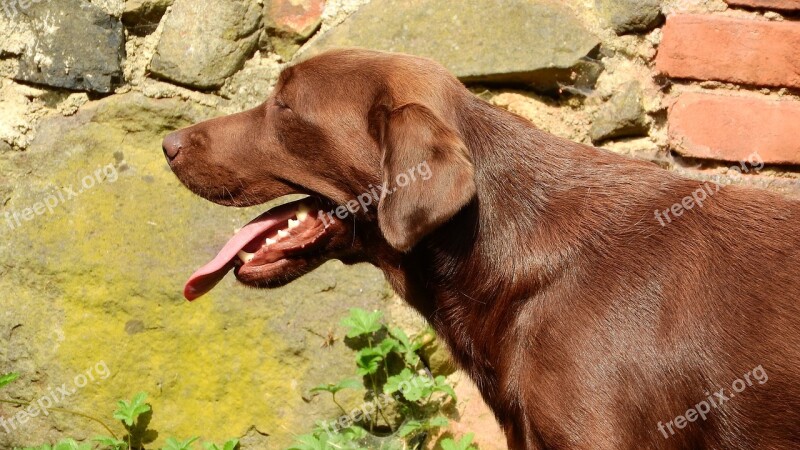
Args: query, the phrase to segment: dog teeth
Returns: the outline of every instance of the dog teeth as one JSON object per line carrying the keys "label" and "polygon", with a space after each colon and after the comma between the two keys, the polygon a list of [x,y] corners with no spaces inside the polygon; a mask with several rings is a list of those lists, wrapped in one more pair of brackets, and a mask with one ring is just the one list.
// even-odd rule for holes
{"label": "dog teeth", "polygon": [[240,250],[237,255],[242,262],[247,263],[251,262],[253,259],[255,255],[254,253],[249,253],[243,250]]}
{"label": "dog teeth", "polygon": [[278,238],[280,239],[288,237],[289,235],[288,231],[284,230],[279,230],[277,233]]}
{"label": "dog teeth", "polygon": [[302,220],[297,220],[289,219],[288,222],[288,229],[293,229],[299,226],[301,221]]}
{"label": "dog teeth", "polygon": [[302,204],[300,204],[298,208],[297,215],[296,214],[298,221],[304,221],[308,216],[308,212],[309,214],[310,210],[306,205]]}
{"label": "dog teeth", "polygon": [[277,243],[277,240],[275,239],[270,238],[266,238],[265,243],[266,246],[269,246]]}

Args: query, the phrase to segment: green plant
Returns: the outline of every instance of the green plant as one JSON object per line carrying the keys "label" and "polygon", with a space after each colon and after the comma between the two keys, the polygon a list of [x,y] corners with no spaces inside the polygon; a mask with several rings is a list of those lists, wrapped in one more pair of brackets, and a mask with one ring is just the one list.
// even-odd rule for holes
{"label": "green plant", "polygon": [[93,439],[102,446],[109,450],[127,450],[129,447],[127,443],[114,437],[104,437],[100,436]]}
{"label": "green plant", "polygon": [[337,402],[336,397],[336,393],[345,389],[356,389],[362,386],[361,382],[354,380],[350,379],[348,380],[343,380],[336,384],[331,384],[321,385],[311,389],[311,392],[318,392],[322,391],[331,393],[333,402],[340,408],[343,413],[347,413],[342,405]]}
{"label": "green plant", "polygon": [[192,445],[195,441],[199,439],[198,437],[194,437],[184,441],[180,441],[171,437],[166,440],[166,445],[162,450],[191,450]]}
{"label": "green plant", "polygon": [[2,388],[19,378],[19,374],[15,373],[11,373],[0,376],[0,388]]}
{"label": "green plant", "polygon": [[[128,433],[123,440],[119,439],[107,425],[102,420],[86,414],[61,408],[49,407],[50,411],[70,414],[89,419],[102,425],[111,436],[99,436],[93,439],[94,443],[79,443],[71,438],[65,438],[52,445],[47,444],[34,447],[26,447],[20,450],[145,450],[140,440],[134,441],[134,436],[143,433],[146,428],[146,424],[137,428],[141,421],[142,416],[152,410],[146,402],[147,396],[146,392],[140,392],[133,397],[131,401],[121,400],[117,402],[117,407],[112,416],[118,420]],[[169,436],[162,450],[194,450],[193,444],[200,438],[194,437],[183,442]],[[236,450],[239,446],[239,440],[231,439],[220,446],[211,442],[204,443],[205,450]],[[0,376],[0,389],[20,378],[18,373],[10,373]],[[0,399],[0,402],[21,406],[29,406],[29,404],[12,400],[6,400]]]}
{"label": "green plant", "polygon": [[117,408],[113,413],[113,417],[121,422],[126,431],[125,441],[120,440],[115,436],[110,437],[101,436],[94,439],[98,442],[104,443],[116,450],[135,449],[142,446],[141,441],[141,437],[146,429],[146,425],[137,427],[140,417],[144,414],[151,411],[151,406],[145,403],[147,396],[146,392],[138,392],[130,401],[124,400],[117,401]]}
{"label": "green plant", "polygon": [[[455,392],[444,376],[432,377],[418,354],[424,342],[424,335],[412,339],[399,328],[390,328],[383,322],[381,313],[354,308],[340,323],[346,328],[348,343],[355,351],[355,372],[362,377],[362,381],[347,380],[314,387],[311,392],[330,392],[333,401],[344,415],[330,423],[318,423],[312,432],[296,437],[296,443],[288,450],[389,449],[406,449],[421,448],[429,432],[447,425],[448,421],[441,411],[448,403],[457,401]],[[366,389],[365,404],[361,410],[365,413],[351,417],[337,399],[336,394],[345,389]],[[366,410],[375,410],[370,415]]]}
{"label": "green plant", "polygon": [[114,418],[123,422],[128,427],[132,427],[139,416],[151,410],[150,406],[145,403],[147,396],[145,392],[137,393],[130,402],[124,400],[120,400],[117,402],[118,408],[113,414]]}
{"label": "green plant", "polygon": [[[311,392],[327,392],[344,415],[333,423],[320,422],[309,434],[297,436],[295,444],[288,450],[401,450],[421,448],[430,432],[446,426],[449,420],[442,414],[442,408],[457,401],[455,392],[444,376],[433,377],[424,365],[418,353],[424,342],[424,335],[411,338],[399,328],[390,328],[383,322],[381,313],[352,309],[349,316],[342,320],[349,343],[355,350],[355,372],[363,377],[361,381],[348,379],[315,387]],[[75,415],[97,422],[108,432],[108,436],[97,436],[92,443],[78,443],[74,439],[66,438],[53,445],[29,447],[22,450],[145,450],[143,437],[153,408],[147,403],[147,393],[139,392],[130,400],[119,400],[113,416],[126,431],[121,440],[103,420],[83,413],[61,408],[50,408],[50,411]],[[346,389],[366,389],[364,414],[359,417],[350,417],[335,395]],[[450,437],[439,442],[443,450],[475,450],[471,434],[456,442]],[[182,441],[169,437],[161,450],[193,450],[198,437]],[[204,443],[205,450],[236,450],[240,443],[236,440],[230,440],[221,445],[208,442]],[[0,389],[19,379],[19,374],[11,373],[0,376]],[[26,407],[29,403],[0,399],[0,402]],[[370,405],[375,410],[368,415],[366,405]]]}
{"label": "green plant", "polygon": [[358,445],[358,441],[367,437],[367,431],[360,427],[354,426],[339,431],[338,433],[328,434],[319,427],[312,433],[296,437],[296,443],[287,450],[373,450],[365,446]]}
{"label": "green plant", "polygon": [[354,338],[370,334],[379,331],[382,327],[381,323],[382,313],[378,311],[370,313],[362,309],[356,308],[350,310],[350,315],[341,320],[341,324],[349,329],[345,335],[349,338]]}
{"label": "green plant", "polygon": [[207,450],[236,450],[239,445],[239,441],[235,439],[225,442],[221,447],[213,443],[208,442],[203,445]]}
{"label": "green plant", "polygon": [[22,450],[93,450],[91,444],[80,444],[72,439],[68,438],[64,439],[52,446],[48,445],[44,445],[36,447],[29,447]]}
{"label": "green plant", "polygon": [[462,437],[459,441],[455,441],[451,438],[447,438],[443,439],[440,443],[442,450],[477,450],[476,446],[472,445],[472,441],[474,437],[471,433]]}

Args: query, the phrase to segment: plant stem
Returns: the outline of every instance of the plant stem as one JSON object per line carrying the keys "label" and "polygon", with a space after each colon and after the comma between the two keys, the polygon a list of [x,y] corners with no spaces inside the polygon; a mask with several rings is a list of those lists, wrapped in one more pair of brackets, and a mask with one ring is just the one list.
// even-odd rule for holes
{"label": "plant stem", "polygon": [[[376,408],[378,409],[380,415],[383,419],[392,432],[394,434],[394,430],[391,424],[386,417],[377,399],[378,393],[377,384],[375,378],[375,374],[370,374],[369,377],[372,387],[373,394],[375,401]],[[367,336],[368,344],[370,349],[374,348],[372,336]],[[373,416],[370,426],[370,431],[373,431],[375,422],[376,424],[377,420]],[[386,362],[384,357],[383,362],[383,367],[388,379],[388,373],[386,367]]]}
{"label": "plant stem", "polygon": [[393,434],[394,430],[391,424],[386,417],[377,399],[378,394],[376,381],[375,380],[374,374],[370,374],[370,379],[372,387],[374,399],[375,399],[375,405],[380,415],[383,419],[392,432]]}
{"label": "plant stem", "polygon": [[378,409],[381,416],[386,423],[389,427],[392,433],[395,431],[393,427],[384,414],[384,413],[381,407],[376,402],[376,405]]}
{"label": "plant stem", "polygon": [[[373,395],[373,400],[375,404],[380,412],[380,407],[377,401],[377,392],[373,374],[370,374],[369,377]],[[377,421],[374,415],[370,414],[370,431],[372,432]]]}
{"label": "plant stem", "polygon": [[[379,411],[384,420],[387,424],[389,427],[392,433],[394,433],[394,430],[391,424],[386,418],[380,406],[378,406]],[[383,367],[387,382],[389,377],[386,360],[385,358],[383,362]]]}
{"label": "plant stem", "polygon": [[383,365],[384,372],[387,382],[388,382],[389,375],[387,367],[386,361],[384,358]]}
{"label": "plant stem", "polygon": [[344,415],[348,415],[347,411],[343,407],[336,399],[335,394],[336,396],[336,393],[332,393],[332,399],[334,403],[338,406]]}
{"label": "plant stem", "polygon": [[[369,377],[372,389],[373,395],[373,399],[376,394],[376,388],[373,374],[369,374]],[[376,419],[374,415],[370,415],[370,432],[374,432],[374,427],[376,423]],[[373,343],[372,336],[368,334],[367,338],[368,346],[371,350],[373,347]],[[377,407],[377,402],[376,405]]]}
{"label": "plant stem", "polygon": [[[99,419],[89,415],[79,412],[61,408],[53,407],[47,409],[50,411],[59,412],[73,415],[82,417],[93,421],[103,426],[108,433],[115,439],[118,439],[116,435],[104,422]],[[26,403],[10,400],[6,400],[0,399],[0,402],[14,405],[23,407],[31,405],[33,403]]]}

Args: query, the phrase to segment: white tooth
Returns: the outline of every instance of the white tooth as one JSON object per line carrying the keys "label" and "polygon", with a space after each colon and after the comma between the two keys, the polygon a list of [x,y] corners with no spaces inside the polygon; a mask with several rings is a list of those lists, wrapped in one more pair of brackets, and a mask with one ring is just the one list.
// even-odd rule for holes
{"label": "white tooth", "polygon": [[300,220],[296,220],[290,219],[288,221],[288,229],[290,229],[290,230],[299,226],[300,224]]}
{"label": "white tooth", "polygon": [[278,243],[276,239],[268,238],[265,241],[265,245],[268,246]]}
{"label": "white tooth", "polygon": [[248,263],[253,260],[254,256],[254,253],[249,253],[243,250],[240,250],[237,255],[243,263]]}
{"label": "white tooth", "polygon": [[297,215],[297,219],[300,221],[304,221],[308,216],[309,211],[310,213],[310,208],[303,204],[300,204],[298,208]]}
{"label": "white tooth", "polygon": [[288,231],[283,230],[279,230],[277,233],[278,238],[281,239],[289,236],[289,235]]}

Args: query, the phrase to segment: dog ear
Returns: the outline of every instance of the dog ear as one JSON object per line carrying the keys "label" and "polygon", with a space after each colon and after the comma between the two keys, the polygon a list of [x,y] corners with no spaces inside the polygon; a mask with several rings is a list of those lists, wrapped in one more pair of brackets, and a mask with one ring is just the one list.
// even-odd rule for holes
{"label": "dog ear", "polygon": [[384,188],[378,207],[379,226],[388,243],[400,251],[408,251],[424,237],[451,218],[475,196],[474,169],[468,150],[455,131],[444,123],[429,109],[422,105],[411,103],[390,111],[384,109],[382,125],[376,133],[382,148],[382,180]]}

